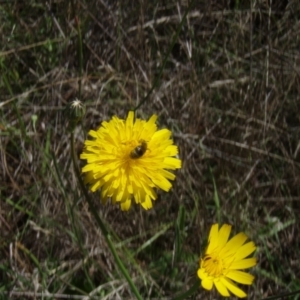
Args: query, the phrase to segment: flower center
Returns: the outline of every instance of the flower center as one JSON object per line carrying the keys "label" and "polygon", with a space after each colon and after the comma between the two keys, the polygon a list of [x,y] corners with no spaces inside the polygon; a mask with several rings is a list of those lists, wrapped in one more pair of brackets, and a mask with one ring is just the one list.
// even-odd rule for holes
{"label": "flower center", "polygon": [[202,260],[202,266],[210,276],[217,277],[221,276],[223,273],[223,262],[221,258],[217,255],[213,253],[214,254],[207,255],[206,254]]}

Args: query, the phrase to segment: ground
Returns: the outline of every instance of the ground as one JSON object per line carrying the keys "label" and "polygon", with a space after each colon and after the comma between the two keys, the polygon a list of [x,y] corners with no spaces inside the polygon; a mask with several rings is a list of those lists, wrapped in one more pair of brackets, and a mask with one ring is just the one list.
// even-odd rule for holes
{"label": "ground", "polygon": [[[86,105],[86,116],[75,130],[75,148],[78,159],[89,130],[98,128],[102,121],[108,121],[114,115],[124,119],[133,108],[139,118],[147,119],[154,114],[158,115],[158,127],[170,129],[182,163],[169,193],[159,191],[153,209],[146,211],[134,205],[125,213],[117,206],[101,204],[99,192],[89,194],[100,217],[113,233],[112,240],[133,281],[144,299],[169,299],[191,288],[196,278],[200,256],[205,248],[210,227],[215,222],[232,224],[234,234],[243,231],[255,242],[258,265],[249,271],[255,276],[254,285],[244,288],[252,300],[300,290],[299,188],[300,144],[299,139],[300,83],[299,54],[300,4],[297,0],[283,1],[122,1],[118,0],[64,1],[11,0],[0,2],[0,224],[0,299],[40,299],[45,291],[54,294],[53,300],[69,295],[82,299],[90,293],[98,299],[134,299],[134,294],[117,266],[105,239],[95,220],[76,177],[71,158],[70,134],[64,108],[77,97]],[[219,299],[218,293],[206,291],[200,287],[191,299]]]}

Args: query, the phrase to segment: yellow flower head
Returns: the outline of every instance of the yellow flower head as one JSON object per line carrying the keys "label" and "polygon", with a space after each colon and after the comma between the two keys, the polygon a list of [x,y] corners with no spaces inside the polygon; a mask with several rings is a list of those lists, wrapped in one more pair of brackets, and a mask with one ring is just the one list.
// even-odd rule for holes
{"label": "yellow flower head", "polygon": [[228,241],[232,226],[225,224],[219,229],[218,224],[213,224],[210,231],[208,245],[204,255],[200,260],[200,267],[197,272],[198,276],[201,280],[202,287],[207,290],[211,290],[214,284],[220,294],[225,297],[229,297],[230,295],[229,291],[238,297],[243,298],[248,295],[236,285],[233,281],[243,284],[251,285],[255,277],[245,272],[241,271],[256,265],[256,257],[246,258],[255,251],[256,247],[253,242],[249,242],[245,243],[248,238],[243,232],[236,235]]}
{"label": "yellow flower head", "polygon": [[175,157],[178,153],[178,147],[172,144],[171,133],[168,129],[157,130],[156,120],[158,116],[154,115],[147,121],[139,119],[134,120],[134,113],[130,111],[126,120],[120,119],[115,116],[108,122],[103,122],[100,128],[95,131],[90,129],[89,134],[93,139],[85,141],[85,146],[80,158],[87,160],[87,164],[82,168],[82,172],[86,174],[84,182],[90,184],[90,189],[94,192],[101,188],[101,194],[102,202],[105,204],[110,197],[113,203],[119,203],[122,210],[129,210],[132,198],[146,210],[152,208],[152,200],[158,198],[153,188],[159,188],[165,191],[169,191],[172,185],[169,180],[175,180],[175,175],[165,169],[175,170],[181,167],[181,160]]}

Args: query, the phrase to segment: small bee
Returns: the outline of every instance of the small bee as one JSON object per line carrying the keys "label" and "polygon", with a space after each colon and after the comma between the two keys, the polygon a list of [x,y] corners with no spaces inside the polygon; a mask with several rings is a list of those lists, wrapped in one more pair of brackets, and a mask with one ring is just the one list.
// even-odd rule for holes
{"label": "small bee", "polygon": [[146,141],[141,139],[139,142],[141,143],[130,152],[130,157],[133,159],[137,159],[143,156],[144,154],[147,150],[147,143]]}

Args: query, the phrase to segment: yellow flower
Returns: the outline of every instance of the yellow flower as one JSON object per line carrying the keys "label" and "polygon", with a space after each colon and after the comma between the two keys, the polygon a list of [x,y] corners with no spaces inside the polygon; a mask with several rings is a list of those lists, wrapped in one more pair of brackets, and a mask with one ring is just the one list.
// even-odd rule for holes
{"label": "yellow flower", "polygon": [[181,167],[181,160],[175,157],[178,153],[178,147],[172,144],[171,133],[168,129],[157,130],[156,120],[158,116],[154,115],[147,121],[139,119],[134,120],[134,112],[130,111],[126,120],[120,119],[115,116],[108,122],[103,122],[100,128],[95,131],[90,129],[89,134],[93,139],[85,141],[85,146],[79,158],[87,160],[87,164],[82,168],[82,172],[86,173],[84,182],[90,184],[90,188],[92,193],[101,188],[101,198],[104,205],[110,197],[113,204],[119,203],[122,210],[126,210],[130,209],[132,198],[146,210],[152,208],[152,200],[158,198],[153,188],[159,188],[165,191],[169,191],[172,185],[169,180],[174,180],[176,175],[166,170],[169,169],[173,170]]}
{"label": "yellow flower", "polygon": [[255,277],[245,272],[241,271],[256,265],[256,257],[246,258],[255,251],[256,247],[253,242],[245,242],[248,238],[243,232],[236,235],[228,241],[232,226],[225,224],[219,229],[218,224],[213,224],[210,231],[208,245],[204,255],[200,260],[200,267],[197,272],[198,276],[201,280],[202,287],[207,290],[211,290],[214,284],[220,294],[225,297],[229,297],[230,295],[229,291],[238,297],[243,298],[248,295],[238,287],[233,281],[243,284],[251,285]]}

